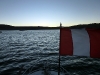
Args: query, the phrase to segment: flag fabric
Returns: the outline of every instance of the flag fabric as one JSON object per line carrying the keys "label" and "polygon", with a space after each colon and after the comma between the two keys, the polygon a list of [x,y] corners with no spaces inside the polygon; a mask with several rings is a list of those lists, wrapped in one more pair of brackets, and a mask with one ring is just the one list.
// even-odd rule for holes
{"label": "flag fabric", "polygon": [[85,29],[87,28],[79,29],[75,29],[61,28],[60,31],[60,53],[59,51],[60,55],[69,55],[84,56],[88,56],[94,58],[100,58],[100,29]]}

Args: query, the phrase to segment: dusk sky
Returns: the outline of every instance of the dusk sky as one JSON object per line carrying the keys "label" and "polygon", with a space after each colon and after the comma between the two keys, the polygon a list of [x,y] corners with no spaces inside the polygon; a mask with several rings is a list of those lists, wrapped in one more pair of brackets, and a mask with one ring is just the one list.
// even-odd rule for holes
{"label": "dusk sky", "polygon": [[68,26],[80,24],[98,23],[100,23],[100,0],[0,0],[0,24],[6,24],[16,26],[50,26],[55,27],[60,25],[60,21],[61,22],[63,26]]}

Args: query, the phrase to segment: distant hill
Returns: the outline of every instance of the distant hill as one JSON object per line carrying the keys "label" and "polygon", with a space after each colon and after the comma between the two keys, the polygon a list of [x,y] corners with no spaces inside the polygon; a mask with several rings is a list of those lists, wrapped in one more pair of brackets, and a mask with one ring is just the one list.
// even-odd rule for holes
{"label": "distant hill", "polygon": [[21,26],[14,26],[2,24],[0,24],[0,30],[42,30],[55,29],[59,29],[59,27],[48,27],[36,26],[23,26],[25,27]]}
{"label": "distant hill", "polygon": [[0,24],[0,30],[7,30],[15,28],[14,27],[10,25],[2,24]]}
{"label": "distant hill", "polygon": [[[4,24],[0,24],[0,30],[42,30],[55,29],[60,29],[60,27],[48,27],[36,26],[32,26],[27,27],[23,26],[25,27],[18,26],[20,27],[8,25]],[[84,28],[100,28],[100,23],[93,23],[91,24],[83,24],[77,25],[66,27],[65,28],[77,29]]]}
{"label": "distant hill", "polygon": [[83,24],[71,26],[69,27],[73,29],[80,28],[100,28],[100,23],[92,23],[90,24]]}

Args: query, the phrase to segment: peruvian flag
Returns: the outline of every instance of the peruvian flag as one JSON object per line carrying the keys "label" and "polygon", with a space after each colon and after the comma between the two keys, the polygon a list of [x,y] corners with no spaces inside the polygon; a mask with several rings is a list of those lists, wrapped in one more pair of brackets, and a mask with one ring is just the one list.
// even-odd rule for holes
{"label": "peruvian flag", "polygon": [[100,29],[84,29],[86,28],[80,29],[73,29],[65,28],[61,28],[60,31],[60,55],[71,55],[84,56],[88,56],[94,58],[100,58]]}

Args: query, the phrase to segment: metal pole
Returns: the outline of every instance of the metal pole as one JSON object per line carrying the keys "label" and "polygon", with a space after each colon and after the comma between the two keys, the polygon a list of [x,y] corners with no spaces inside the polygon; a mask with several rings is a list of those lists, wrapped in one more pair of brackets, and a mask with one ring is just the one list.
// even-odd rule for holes
{"label": "metal pole", "polygon": [[[58,71],[58,75],[60,75],[60,39],[59,40],[59,66]],[[61,37],[61,29],[62,25],[60,21],[60,34],[59,38],[62,38]]]}

